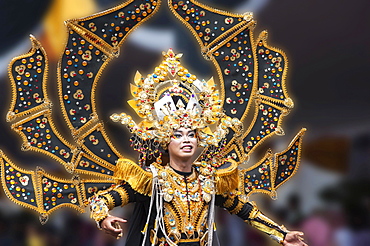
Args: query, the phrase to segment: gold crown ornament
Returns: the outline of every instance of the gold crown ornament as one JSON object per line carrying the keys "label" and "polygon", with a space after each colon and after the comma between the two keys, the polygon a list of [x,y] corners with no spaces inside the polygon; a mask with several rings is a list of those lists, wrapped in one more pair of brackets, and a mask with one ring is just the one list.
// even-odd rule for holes
{"label": "gold crown ornament", "polygon": [[[155,70],[144,79],[138,71],[134,80],[136,85],[131,84],[131,92],[135,99],[128,101],[129,104],[143,120],[138,125],[133,121],[132,117],[124,113],[118,114],[112,114],[111,119],[115,122],[120,122],[128,127],[135,137],[131,139],[133,143],[134,148],[140,152],[150,152],[147,154],[156,154],[159,144],[165,149],[170,140],[174,130],[182,127],[196,130],[198,139],[198,145],[205,148],[212,146],[219,147],[219,144],[228,132],[228,128],[232,127],[240,132],[242,123],[236,118],[232,118],[224,114],[219,93],[212,78],[206,82],[200,80],[181,65],[179,60],[183,54],[175,54],[171,48],[167,53],[163,52],[163,61]],[[212,131],[210,126],[214,126]]]}

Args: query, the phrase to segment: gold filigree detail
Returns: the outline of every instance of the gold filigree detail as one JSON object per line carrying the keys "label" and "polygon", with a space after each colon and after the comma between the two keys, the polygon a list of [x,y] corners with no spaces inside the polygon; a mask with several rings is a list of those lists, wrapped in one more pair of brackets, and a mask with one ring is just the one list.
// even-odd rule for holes
{"label": "gold filigree detail", "polygon": [[244,205],[244,203],[243,203],[239,201],[238,200],[237,206],[236,204],[235,208],[230,211],[231,214],[238,214],[240,212]]}
{"label": "gold filigree detail", "polygon": [[208,212],[208,202],[204,200],[202,193],[207,192],[207,184],[203,183],[200,178],[201,175],[194,169],[190,176],[186,177],[186,182],[184,176],[177,174],[171,167],[167,166],[158,170],[159,183],[161,184],[161,189],[165,197],[167,194],[169,198],[164,204],[164,209],[165,213],[164,219],[166,227],[167,233],[174,236],[176,238],[181,238],[181,234],[186,235],[187,239],[195,239],[196,231],[198,235],[202,235],[207,231],[206,227],[206,223],[200,223],[205,220],[206,220]]}
{"label": "gold filigree detail", "polygon": [[121,206],[126,206],[124,205],[128,204],[129,200],[129,196],[126,190],[127,189],[125,189],[121,187],[117,187],[115,190],[117,191],[120,197],[121,201]]}

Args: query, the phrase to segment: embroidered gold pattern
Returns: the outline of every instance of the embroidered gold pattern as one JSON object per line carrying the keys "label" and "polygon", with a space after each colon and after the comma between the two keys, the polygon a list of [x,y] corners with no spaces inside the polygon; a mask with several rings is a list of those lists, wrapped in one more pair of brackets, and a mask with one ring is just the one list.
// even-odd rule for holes
{"label": "embroidered gold pattern", "polygon": [[115,202],[113,196],[109,193],[105,195],[104,198],[106,199],[108,208],[110,209],[108,210],[112,210],[115,206]]}
{"label": "embroidered gold pattern", "polygon": [[232,214],[238,214],[241,210],[244,204],[245,203],[243,203],[239,201],[238,202],[238,203],[234,209],[229,212]]}
{"label": "embroidered gold pattern", "polygon": [[158,171],[159,180],[164,197],[164,220],[167,232],[176,241],[181,240],[181,235],[185,235],[187,239],[195,239],[203,237],[207,230],[205,221],[207,220],[208,206],[209,200],[204,199],[204,194],[209,194],[213,192],[211,184],[201,181],[200,176],[201,176],[194,168],[191,175],[187,177],[177,174],[171,167],[167,166]]}
{"label": "embroidered gold pattern", "polygon": [[117,187],[119,188],[115,189],[118,193],[121,199],[121,206],[126,206],[124,205],[128,204],[129,200],[129,197],[127,192],[124,188],[120,187]]}

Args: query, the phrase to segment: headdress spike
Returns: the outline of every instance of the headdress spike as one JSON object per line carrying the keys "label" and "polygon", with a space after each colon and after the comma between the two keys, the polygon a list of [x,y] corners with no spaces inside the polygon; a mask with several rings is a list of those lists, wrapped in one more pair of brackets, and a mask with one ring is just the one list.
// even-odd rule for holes
{"label": "headdress spike", "polygon": [[134,78],[134,81],[137,86],[138,85],[142,79],[142,76],[140,72],[138,71],[137,70]]}

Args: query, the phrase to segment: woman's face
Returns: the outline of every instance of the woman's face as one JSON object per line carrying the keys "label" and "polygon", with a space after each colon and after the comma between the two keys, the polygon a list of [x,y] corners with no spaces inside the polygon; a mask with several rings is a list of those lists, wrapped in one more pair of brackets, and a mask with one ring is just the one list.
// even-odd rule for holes
{"label": "woman's face", "polygon": [[175,130],[168,146],[168,150],[170,155],[170,158],[176,158],[185,159],[193,157],[194,154],[197,148],[197,139],[195,131],[187,128],[180,128],[176,130]]}

